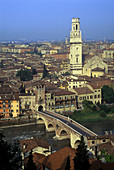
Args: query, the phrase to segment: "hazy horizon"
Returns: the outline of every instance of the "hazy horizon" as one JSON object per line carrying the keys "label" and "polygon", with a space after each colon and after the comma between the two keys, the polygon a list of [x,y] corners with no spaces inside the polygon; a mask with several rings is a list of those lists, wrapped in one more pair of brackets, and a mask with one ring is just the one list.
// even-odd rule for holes
{"label": "hazy horizon", "polygon": [[21,40],[29,40],[34,41],[41,40],[54,41],[64,40],[66,36],[69,38],[71,27],[71,22],[73,17],[80,17],[80,28],[82,32],[82,39],[98,40],[103,39],[114,40],[114,18],[113,20],[114,12],[113,8],[114,6],[114,1],[112,0],[55,0],[0,0],[0,41]]}

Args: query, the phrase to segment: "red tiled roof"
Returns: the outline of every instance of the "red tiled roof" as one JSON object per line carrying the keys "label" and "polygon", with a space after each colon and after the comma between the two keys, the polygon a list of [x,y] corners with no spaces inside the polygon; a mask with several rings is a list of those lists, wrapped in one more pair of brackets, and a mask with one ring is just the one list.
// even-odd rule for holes
{"label": "red tiled roof", "polygon": [[95,93],[87,87],[82,87],[80,88],[74,88],[75,91],[79,94],[88,94]]}
{"label": "red tiled roof", "polygon": [[60,90],[56,91],[52,91],[52,93],[56,96],[69,95],[75,95],[75,93],[67,90]]}
{"label": "red tiled roof", "polygon": [[[20,145],[24,153],[30,151],[30,150],[35,148],[39,146],[47,149],[49,148],[49,142],[48,144],[47,140],[39,138],[38,139],[34,138],[33,139],[29,139],[23,140],[20,141]],[[25,148],[22,147],[25,145]]]}
{"label": "red tiled roof", "polygon": [[53,153],[45,158],[43,158],[37,161],[39,162],[39,163],[52,170],[56,170],[59,169],[64,170],[65,168],[66,163],[68,155],[70,158],[70,162],[71,170],[74,170],[74,166],[73,159],[75,155],[76,151],[75,149],[68,147],[64,147],[66,148],[63,148]]}
{"label": "red tiled roof", "polygon": [[90,170],[101,170],[99,169],[104,170],[114,170],[114,163],[103,163],[100,161],[97,160],[95,161],[91,164]]}
{"label": "red tiled roof", "polygon": [[100,144],[99,146],[98,144],[98,149],[101,151],[105,149],[106,152],[110,155],[114,155],[114,147],[110,141],[109,142]]}

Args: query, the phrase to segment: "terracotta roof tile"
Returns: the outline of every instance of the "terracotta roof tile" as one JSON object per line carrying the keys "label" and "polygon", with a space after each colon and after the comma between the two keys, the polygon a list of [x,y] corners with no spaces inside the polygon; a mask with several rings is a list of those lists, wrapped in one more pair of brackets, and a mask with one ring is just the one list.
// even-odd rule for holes
{"label": "terracotta roof tile", "polygon": [[47,149],[49,148],[49,142],[48,144],[47,140],[39,138],[38,139],[36,138],[34,138],[32,139],[21,140],[20,142],[20,145],[24,153],[30,151],[30,150],[35,148],[39,146]]}
{"label": "terracotta roof tile", "polygon": [[70,162],[71,170],[74,170],[74,166],[73,159],[75,155],[76,151],[75,149],[68,147],[64,147],[66,148],[63,148],[53,153],[45,158],[43,158],[37,161],[41,164],[44,165],[48,168],[52,170],[56,170],[59,169],[64,170],[65,168],[66,163],[68,155],[69,157],[70,155]]}
{"label": "terracotta roof tile", "polygon": [[80,88],[74,88],[75,91],[79,94],[88,94],[95,93],[87,87],[82,87]]}

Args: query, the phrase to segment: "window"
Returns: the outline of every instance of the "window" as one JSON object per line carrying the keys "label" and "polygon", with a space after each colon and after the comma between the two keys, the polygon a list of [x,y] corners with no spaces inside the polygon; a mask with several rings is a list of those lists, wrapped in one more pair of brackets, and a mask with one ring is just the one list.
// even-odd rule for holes
{"label": "window", "polygon": [[76,62],[78,63],[78,58],[76,58]]}
{"label": "window", "polygon": [[95,144],[95,141],[92,141],[92,144]]}
{"label": "window", "polygon": [[91,94],[90,99],[93,99],[93,96]]}
{"label": "window", "polygon": [[98,98],[100,98],[100,95],[98,95]]}
{"label": "window", "polygon": [[83,100],[87,99],[86,98],[86,96],[83,96]]}
{"label": "window", "polygon": [[104,140],[103,138],[103,142],[106,142],[105,138]]}
{"label": "window", "polygon": [[89,96],[87,96],[87,99],[89,99]]}
{"label": "window", "polygon": [[14,112],[14,110],[11,110],[11,112]]}
{"label": "window", "polygon": [[78,25],[76,23],[76,30],[78,30]]}
{"label": "window", "polygon": [[78,98],[81,100],[82,100],[82,97]]}
{"label": "window", "polygon": [[15,111],[18,112],[18,109]]}
{"label": "window", "polygon": [[97,97],[97,95],[94,95],[95,100]]}

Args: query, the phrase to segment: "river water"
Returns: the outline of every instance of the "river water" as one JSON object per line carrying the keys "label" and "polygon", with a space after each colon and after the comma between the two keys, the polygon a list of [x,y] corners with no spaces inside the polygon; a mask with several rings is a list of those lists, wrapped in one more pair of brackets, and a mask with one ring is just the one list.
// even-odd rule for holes
{"label": "river water", "polygon": [[[43,138],[47,139],[50,145],[51,145],[53,150],[57,150],[62,148],[66,146],[70,146],[70,142],[69,139],[64,140],[60,141],[57,141],[53,140],[53,138],[55,135],[55,133],[53,132],[46,132],[45,126],[43,125],[33,124],[35,125],[33,125],[18,127],[4,128],[3,131],[5,135],[7,141],[9,142],[13,142],[15,140],[20,140],[27,139],[33,137]],[[80,123],[91,130],[96,133],[100,135],[102,135],[106,132],[104,131],[112,131],[113,135],[114,133],[114,121],[109,121],[111,122],[88,122]]]}

